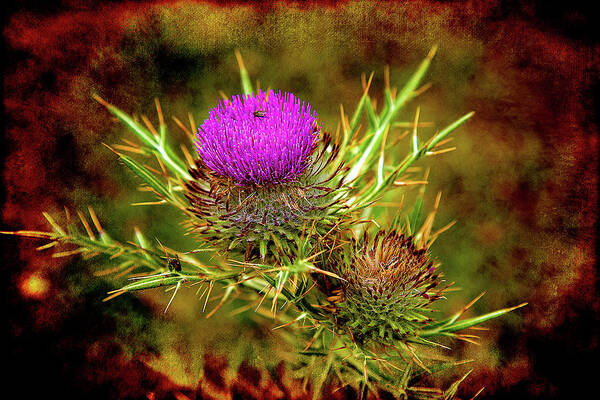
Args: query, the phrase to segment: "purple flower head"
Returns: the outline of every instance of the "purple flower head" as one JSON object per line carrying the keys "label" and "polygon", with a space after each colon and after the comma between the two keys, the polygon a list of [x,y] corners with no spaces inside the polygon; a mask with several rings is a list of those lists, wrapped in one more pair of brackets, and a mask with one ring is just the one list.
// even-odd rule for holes
{"label": "purple flower head", "polygon": [[256,184],[260,185],[275,184],[291,181],[301,175],[310,164],[310,156],[318,140],[318,129],[316,129],[316,112],[311,110],[310,105],[299,100],[293,94],[269,91],[243,96],[236,95],[229,100],[221,100],[217,106],[210,110],[208,119],[204,121],[198,132],[196,145],[199,155],[206,166],[211,170],[221,176],[231,178],[238,184]]}

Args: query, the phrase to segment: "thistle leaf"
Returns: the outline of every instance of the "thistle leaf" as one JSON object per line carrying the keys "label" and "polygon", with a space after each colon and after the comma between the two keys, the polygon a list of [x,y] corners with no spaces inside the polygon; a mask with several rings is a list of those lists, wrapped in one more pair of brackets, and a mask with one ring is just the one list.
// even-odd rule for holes
{"label": "thistle leaf", "polygon": [[[365,85],[363,94],[357,105],[349,124],[349,131],[344,136],[344,140],[343,140],[340,153],[343,154],[350,140],[351,140],[358,129],[359,124],[361,116],[363,112],[365,105],[369,101],[368,91],[374,74],[372,72],[368,81]],[[353,153],[354,156],[357,153]]]}
{"label": "thistle leaf", "polygon": [[158,287],[175,285],[179,283],[183,278],[179,276],[155,275],[150,277],[136,281],[117,290],[109,293],[110,294],[121,291],[133,291],[149,289]]}
{"label": "thistle leaf", "polygon": [[514,307],[506,308],[489,313],[479,316],[458,321],[452,324],[447,326],[442,329],[443,332],[454,332],[469,328],[473,326],[478,325],[489,320],[499,317],[512,311],[522,307],[529,303],[523,303]]}
{"label": "thistle leaf", "polygon": [[371,101],[370,97],[367,97],[367,101],[365,102],[365,106],[368,119],[369,123],[369,130],[375,130],[378,128],[379,124],[379,120],[376,114]]}
{"label": "thistle leaf", "polygon": [[130,157],[123,154],[117,153],[126,166],[130,169],[139,177],[149,186],[160,196],[166,199],[172,200],[173,197],[166,186],[161,182],[149,171]]}
{"label": "thistle leaf", "polygon": [[370,140],[362,143],[359,147],[357,153],[362,155],[354,165],[353,165],[348,174],[347,178],[347,182],[351,182],[366,173],[370,166],[374,160],[374,155],[383,137],[385,131],[391,123],[397,113],[414,95],[416,89],[427,70],[436,51],[436,47],[434,47],[422,62],[417,70],[411,77],[400,92],[389,110],[381,121],[378,128],[374,133]]}
{"label": "thistle leaf", "polygon": [[458,321],[454,321],[437,327],[432,329],[422,331],[419,335],[425,337],[429,336],[442,335],[459,331],[478,325],[487,321],[501,316],[519,308],[523,307],[529,303],[523,303],[514,307],[506,308],[482,315]]}
{"label": "thistle leaf", "polygon": [[451,384],[451,385],[444,393],[444,398],[445,400],[449,400],[453,399],[457,391],[459,386],[467,377],[472,371],[473,370],[469,370],[468,372],[459,379]]}
{"label": "thistle leaf", "polygon": [[186,164],[177,156],[171,150],[166,143],[166,133],[164,124],[161,117],[161,136],[155,139],[154,135],[128,115],[116,107],[102,99],[96,94],[91,96],[103,105],[115,116],[129,128],[143,143],[147,145],[149,149],[156,151],[164,163],[175,173],[188,180],[192,179],[187,170]]}
{"label": "thistle leaf", "polygon": [[420,222],[422,216],[423,206],[424,205],[423,194],[421,194],[416,200],[412,211],[409,217],[409,222],[410,232],[416,232]]}
{"label": "thistle leaf", "polygon": [[425,151],[430,151],[438,143],[442,140],[449,134],[467,121],[474,115],[474,112],[470,112],[459,119],[455,121],[441,131],[436,134],[434,138],[430,141],[428,146],[426,147]]}
{"label": "thistle leaf", "polygon": [[253,93],[252,84],[248,73],[243,62],[240,52],[236,48],[235,53],[239,68],[241,85],[243,93],[246,95],[249,95]]}
{"label": "thistle leaf", "polygon": [[364,191],[361,196],[352,199],[352,203],[356,206],[364,205],[374,200],[403,173],[416,161],[422,157],[429,149],[433,148],[432,143],[437,143],[472,117],[474,113],[472,112],[462,117],[451,124],[438,133],[434,138],[420,148],[419,151],[411,151],[405,158],[396,168],[384,181],[372,186],[369,190]]}
{"label": "thistle leaf", "polygon": [[92,97],[97,101],[106,107],[110,113],[111,113],[127,126],[131,131],[147,145],[150,147],[155,147],[155,141],[153,136],[154,135],[128,115],[113,105],[107,102],[94,93]]}

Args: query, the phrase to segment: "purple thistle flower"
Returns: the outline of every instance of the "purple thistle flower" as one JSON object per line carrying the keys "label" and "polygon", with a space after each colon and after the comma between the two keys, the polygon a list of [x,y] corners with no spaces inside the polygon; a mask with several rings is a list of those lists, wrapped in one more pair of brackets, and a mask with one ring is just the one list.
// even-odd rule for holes
{"label": "purple thistle flower", "polygon": [[316,124],[317,116],[308,103],[300,101],[293,94],[269,91],[222,100],[212,109],[197,133],[196,145],[199,157],[189,172],[192,178],[185,182],[185,196],[188,202],[192,228],[206,239],[221,245],[228,251],[237,248],[244,251],[245,261],[285,253],[308,225],[320,232],[330,231],[340,208],[331,207],[344,197],[335,195],[347,190],[343,177],[347,170],[342,160],[338,158],[340,146],[328,132],[323,132]]}
{"label": "purple thistle flower", "polygon": [[234,96],[229,100],[221,100],[216,108],[210,109],[209,116],[198,130],[196,146],[200,157],[206,166],[215,173],[242,185],[252,184],[259,185],[277,184],[292,181],[303,173],[310,163],[310,156],[314,149],[319,137],[319,131],[316,127],[316,112],[311,110],[310,104],[299,101],[293,94],[269,91],[243,96]]}

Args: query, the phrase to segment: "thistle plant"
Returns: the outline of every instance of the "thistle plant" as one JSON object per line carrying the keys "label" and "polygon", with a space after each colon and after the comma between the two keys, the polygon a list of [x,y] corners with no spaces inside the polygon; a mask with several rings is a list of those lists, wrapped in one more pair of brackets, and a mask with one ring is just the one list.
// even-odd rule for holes
{"label": "thistle plant", "polygon": [[[158,130],[145,118],[140,122],[98,96],[93,96],[135,136],[139,143],[108,146],[154,196],[146,205],[170,205],[180,210],[188,229],[197,240],[197,247],[188,251],[168,249],[158,240],[149,240],[139,229],[134,229],[135,242],[117,241],[104,231],[93,209],[89,209],[91,224],[82,212],[77,212],[81,224],[74,223],[68,215],[66,229],[44,212],[53,230],[48,232],[30,231],[2,232],[49,240],[41,249],[59,246],[73,246],[53,256],[65,256],[80,253],[88,257],[104,255],[109,263],[118,263],[111,271],[129,274],[131,282],[110,292],[106,300],[122,294],[162,286],[173,292],[165,312],[181,288],[199,285],[206,309],[215,286],[222,286],[220,300],[207,314],[208,318],[229,300],[237,298],[265,318],[265,325],[275,321],[275,329],[295,350],[297,361],[293,366],[311,387],[315,399],[326,381],[338,386],[351,385],[362,394],[382,388],[402,398],[451,399],[468,373],[447,388],[424,388],[418,385],[421,377],[465,362],[440,354],[454,338],[471,342],[478,338],[466,330],[524,305],[469,318],[462,316],[475,300],[450,317],[441,317],[431,305],[444,299],[450,284],[444,281],[440,263],[431,255],[430,246],[451,224],[434,230],[435,216],[440,203],[440,195],[430,213],[424,213],[424,186],[411,210],[399,212],[388,226],[373,220],[375,205],[388,191],[426,183],[427,177],[415,177],[413,167],[418,160],[450,151],[447,136],[471,118],[473,113],[464,115],[423,142],[418,138],[419,108],[407,132],[392,138],[391,128],[398,125],[398,112],[428,87],[420,85],[436,50],[432,50],[400,90],[390,87],[387,69],[383,106],[377,113],[369,93],[371,78],[363,78],[363,94],[350,118],[340,106],[340,121],[335,133],[324,128],[330,124],[318,120],[317,112],[304,100],[284,91],[255,91],[238,52],[242,93],[219,101],[198,128],[191,117],[189,128],[175,117],[174,121],[190,139],[179,156],[168,142],[167,125],[157,100]],[[405,136],[409,136],[410,151],[400,162],[389,150]],[[137,153],[156,157],[156,169],[136,160]]]}

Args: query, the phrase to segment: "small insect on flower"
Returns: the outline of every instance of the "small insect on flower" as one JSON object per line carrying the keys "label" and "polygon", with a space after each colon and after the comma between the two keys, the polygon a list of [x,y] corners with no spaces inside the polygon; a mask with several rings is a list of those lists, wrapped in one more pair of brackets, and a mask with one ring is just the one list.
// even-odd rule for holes
{"label": "small insect on flower", "polygon": [[253,112],[254,117],[257,117],[262,118],[266,117],[266,111],[260,110],[258,110]]}

